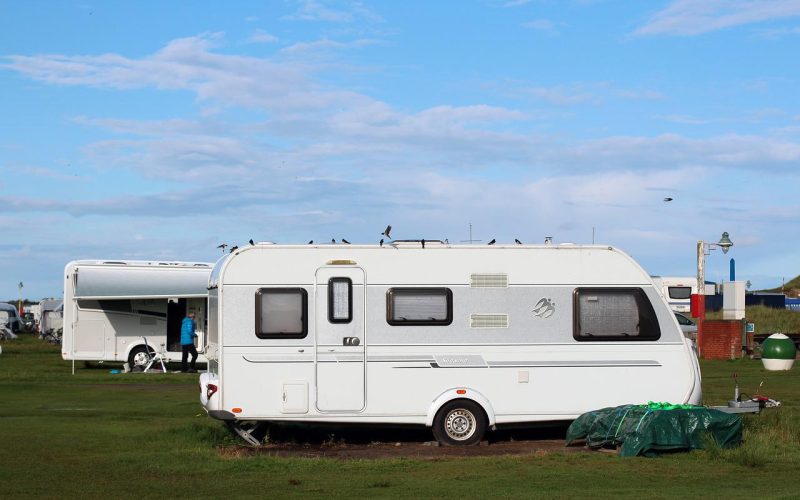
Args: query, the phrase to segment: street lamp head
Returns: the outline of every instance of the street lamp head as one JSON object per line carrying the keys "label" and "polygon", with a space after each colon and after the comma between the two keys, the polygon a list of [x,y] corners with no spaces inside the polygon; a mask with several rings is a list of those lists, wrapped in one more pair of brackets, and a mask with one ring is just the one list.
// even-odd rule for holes
{"label": "street lamp head", "polygon": [[730,240],[728,232],[723,232],[720,240],[717,244],[722,250],[726,254],[732,245],[733,247],[733,242]]}

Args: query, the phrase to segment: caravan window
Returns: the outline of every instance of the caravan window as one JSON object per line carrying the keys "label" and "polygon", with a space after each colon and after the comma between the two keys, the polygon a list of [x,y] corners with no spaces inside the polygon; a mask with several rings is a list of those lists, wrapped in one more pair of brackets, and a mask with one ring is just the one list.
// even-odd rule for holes
{"label": "caravan window", "polygon": [[339,278],[330,278],[328,285],[328,318],[331,323],[350,323],[352,320],[352,282],[350,278],[341,277]]}
{"label": "caravan window", "polygon": [[628,340],[641,341],[645,340],[650,341],[660,339],[660,329],[652,305],[641,289],[623,288],[577,288],[574,293],[574,339],[581,341],[623,341]]}
{"label": "caravan window", "polygon": [[305,338],[308,330],[307,319],[307,291],[302,288],[262,288],[257,291],[255,312],[256,336],[260,338]]}
{"label": "caravan window", "polygon": [[677,286],[675,287],[668,287],[668,292],[669,298],[674,299],[690,299],[691,295],[691,287],[681,287]]}
{"label": "caravan window", "polygon": [[387,321],[390,325],[399,326],[430,325],[448,325],[452,323],[452,291],[447,288],[392,288],[387,291]]}

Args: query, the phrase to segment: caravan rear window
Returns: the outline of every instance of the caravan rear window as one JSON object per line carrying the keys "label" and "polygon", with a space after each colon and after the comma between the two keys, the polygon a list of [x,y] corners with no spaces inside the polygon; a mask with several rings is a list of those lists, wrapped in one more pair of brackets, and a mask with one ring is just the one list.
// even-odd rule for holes
{"label": "caravan rear window", "polygon": [[399,326],[434,325],[444,326],[452,323],[452,291],[447,288],[392,288],[387,291],[387,321],[390,325]]}
{"label": "caravan rear window", "polygon": [[308,332],[307,309],[308,298],[306,290],[302,288],[262,288],[257,291],[255,312],[256,336],[260,338],[305,338]]}
{"label": "caravan rear window", "polygon": [[577,288],[574,293],[574,339],[581,341],[627,341],[652,341],[660,338],[660,330],[654,310],[649,300],[642,290],[637,288]]}

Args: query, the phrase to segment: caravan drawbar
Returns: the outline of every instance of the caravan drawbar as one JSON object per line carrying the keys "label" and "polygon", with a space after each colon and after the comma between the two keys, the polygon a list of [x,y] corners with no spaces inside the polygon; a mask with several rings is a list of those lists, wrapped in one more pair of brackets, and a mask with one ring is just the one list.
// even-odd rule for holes
{"label": "caravan drawbar", "polygon": [[207,371],[200,376],[201,402],[211,417],[225,421],[247,439],[246,424],[261,421],[414,424],[431,426],[436,439],[445,444],[475,444],[495,425],[573,419],[591,409],[651,401],[700,404],[701,400],[700,373],[696,355],[649,275],[627,254],[611,246],[546,245],[480,246],[410,241],[382,245],[289,245],[259,244],[239,249],[217,261],[209,280]]}

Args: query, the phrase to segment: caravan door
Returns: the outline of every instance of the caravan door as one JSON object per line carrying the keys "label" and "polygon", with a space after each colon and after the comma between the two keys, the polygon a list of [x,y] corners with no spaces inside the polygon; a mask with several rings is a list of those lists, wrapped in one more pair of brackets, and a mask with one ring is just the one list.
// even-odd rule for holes
{"label": "caravan door", "polygon": [[319,268],[316,273],[315,286],[314,330],[315,342],[316,405],[320,412],[362,411],[366,403],[366,366],[365,301],[366,283],[363,269],[353,266],[330,266]]}

